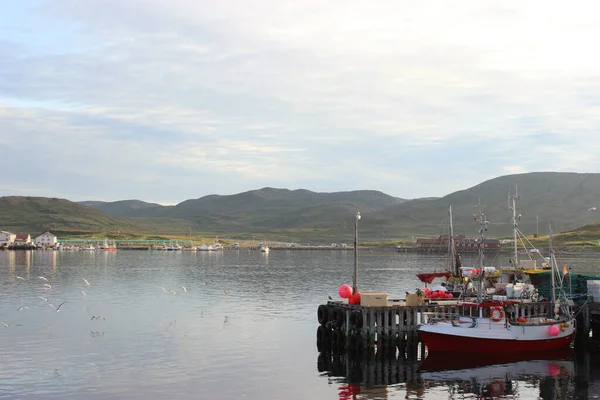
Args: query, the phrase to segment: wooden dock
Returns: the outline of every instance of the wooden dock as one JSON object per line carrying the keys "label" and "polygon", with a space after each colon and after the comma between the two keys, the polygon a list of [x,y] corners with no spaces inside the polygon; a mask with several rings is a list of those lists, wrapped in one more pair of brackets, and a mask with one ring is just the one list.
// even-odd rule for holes
{"label": "wooden dock", "polygon": [[[440,301],[409,307],[404,300],[388,300],[388,306],[371,307],[347,304],[340,301],[330,301],[319,306],[317,313],[319,325],[317,332],[317,347],[320,352],[338,352],[361,353],[375,349],[379,351],[399,352],[400,359],[413,360],[424,357],[425,347],[418,335],[418,326],[434,319],[447,319],[454,316],[467,315],[475,311],[474,307],[459,304],[456,300]],[[586,302],[577,308],[577,337],[580,342],[588,343],[590,335],[600,341],[600,303]],[[551,317],[552,309],[548,302],[524,302],[510,306],[511,318],[516,319],[520,317]]]}

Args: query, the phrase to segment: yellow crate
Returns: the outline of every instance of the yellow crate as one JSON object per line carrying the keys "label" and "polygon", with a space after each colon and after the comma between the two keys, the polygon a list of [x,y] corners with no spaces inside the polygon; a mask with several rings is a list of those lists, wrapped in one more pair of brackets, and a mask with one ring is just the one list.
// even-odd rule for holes
{"label": "yellow crate", "polygon": [[361,292],[360,296],[361,298],[361,305],[368,307],[380,307],[388,305],[388,294],[384,292]]}

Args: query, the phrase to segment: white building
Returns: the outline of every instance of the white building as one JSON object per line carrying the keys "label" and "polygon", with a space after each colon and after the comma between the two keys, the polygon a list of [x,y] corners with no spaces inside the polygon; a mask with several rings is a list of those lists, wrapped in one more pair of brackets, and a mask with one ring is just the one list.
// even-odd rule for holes
{"label": "white building", "polygon": [[16,234],[10,232],[4,231],[0,231],[0,246],[6,246],[10,245],[15,241],[16,235]]}
{"label": "white building", "polygon": [[35,242],[36,246],[41,247],[52,247],[57,245],[57,237],[51,233],[49,232],[45,232],[35,238]]}

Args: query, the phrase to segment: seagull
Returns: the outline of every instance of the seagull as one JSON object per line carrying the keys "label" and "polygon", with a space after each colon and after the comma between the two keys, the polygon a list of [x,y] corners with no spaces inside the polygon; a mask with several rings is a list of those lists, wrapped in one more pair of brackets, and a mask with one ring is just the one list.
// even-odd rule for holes
{"label": "seagull", "polygon": [[25,306],[21,307],[20,306],[17,310],[17,312],[21,311],[23,309],[29,309],[29,307]]}
{"label": "seagull", "polygon": [[332,300],[334,299],[330,296],[328,296],[329,301],[330,300]]}
{"label": "seagull", "polygon": [[41,299],[42,299],[42,300],[47,302],[48,300],[49,299],[39,296],[37,297]]}
{"label": "seagull", "polygon": [[49,284],[44,284],[43,286],[47,288],[52,289],[52,286]]}
{"label": "seagull", "polygon": [[83,296],[87,296],[87,294],[83,291],[81,291],[81,292]]}
{"label": "seagull", "polygon": [[167,291],[164,287],[160,286],[160,287],[165,293],[169,293],[169,291]]}
{"label": "seagull", "polygon": [[229,292],[225,289],[223,289],[225,295],[229,295]]}
{"label": "seagull", "polygon": [[56,310],[58,311],[56,312],[59,312],[62,305],[66,303],[68,301],[65,301],[63,302],[58,306]]}
{"label": "seagull", "polygon": [[39,276],[39,279],[41,279],[45,281],[48,281],[48,279],[42,276]]}
{"label": "seagull", "polygon": [[1,321],[0,322],[1,323],[5,326],[4,327],[8,328],[9,326],[10,325]]}
{"label": "seagull", "polygon": [[200,280],[200,281],[202,285],[206,285],[206,281],[202,280]]}
{"label": "seagull", "polygon": [[57,376],[62,376],[58,373],[58,369],[55,369],[54,371]]}
{"label": "seagull", "polygon": [[16,279],[24,280],[26,279],[20,276],[15,276]]}
{"label": "seagull", "polygon": [[92,316],[91,320],[97,319],[101,319],[105,320],[105,317],[101,315],[97,316]]}
{"label": "seagull", "polygon": [[182,286],[182,287],[184,291],[184,293],[187,293],[187,288],[186,290],[185,286]]}
{"label": "seagull", "polygon": [[85,278],[81,278],[85,283],[88,287],[90,284]]}

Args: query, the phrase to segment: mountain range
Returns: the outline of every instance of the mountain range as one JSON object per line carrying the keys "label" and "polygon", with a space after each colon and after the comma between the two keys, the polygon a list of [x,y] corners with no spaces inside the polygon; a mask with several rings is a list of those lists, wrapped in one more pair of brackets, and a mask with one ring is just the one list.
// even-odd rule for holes
{"label": "mountain range", "polygon": [[0,197],[0,230],[29,231],[55,230],[110,231],[118,230],[143,233],[180,234],[188,233],[240,237],[268,237],[274,240],[352,242],[356,212],[360,211],[362,218],[359,223],[360,239],[366,241],[390,241],[443,234],[447,233],[448,207],[452,206],[455,232],[477,237],[479,227],[473,218],[480,204],[489,222],[487,236],[494,237],[510,236],[512,229],[512,212],[508,208],[508,195],[518,193],[517,214],[521,214],[519,228],[524,234],[547,233],[550,220],[555,232],[566,231],[600,220],[600,211],[594,211],[600,204],[600,174],[537,172],[498,177],[439,198],[401,199],[378,191],[364,190],[328,193],[318,193],[307,190],[296,190],[265,188],[232,195],[210,195],[168,206],[136,200],[125,200],[113,202],[85,201],[77,203],[66,200],[35,197]]}

